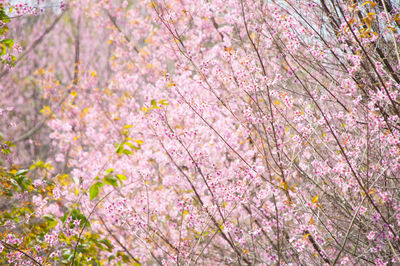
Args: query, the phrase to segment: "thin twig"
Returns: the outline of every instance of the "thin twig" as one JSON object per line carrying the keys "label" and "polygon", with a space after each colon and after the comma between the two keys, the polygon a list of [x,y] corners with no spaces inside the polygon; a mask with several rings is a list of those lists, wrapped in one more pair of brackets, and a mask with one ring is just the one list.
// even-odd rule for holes
{"label": "thin twig", "polygon": [[[26,50],[16,59],[15,64],[16,64],[24,58],[37,46],[43,41],[45,36],[55,27],[65,13],[65,11],[57,17],[49,27],[45,29],[45,30],[39,38],[34,41],[30,47]],[[2,78],[9,73],[10,70],[9,69],[5,69],[0,75],[0,79]]]}
{"label": "thin twig", "polygon": [[12,245],[9,244],[2,240],[0,240],[1,244],[5,246],[5,247],[16,251],[21,253],[28,258],[33,262],[37,264],[38,265],[43,265],[34,258],[25,252],[17,248]]}

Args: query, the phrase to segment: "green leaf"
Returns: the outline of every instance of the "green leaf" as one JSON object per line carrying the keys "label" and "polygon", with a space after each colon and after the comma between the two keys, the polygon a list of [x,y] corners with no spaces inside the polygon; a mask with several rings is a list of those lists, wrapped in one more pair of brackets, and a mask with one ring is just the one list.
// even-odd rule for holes
{"label": "green leaf", "polygon": [[9,146],[10,147],[16,147],[16,145],[11,141],[7,140],[3,143]]}
{"label": "green leaf", "polygon": [[19,170],[16,174],[16,176],[25,175],[27,173],[28,173],[29,170],[27,169],[23,169]]}
{"label": "green leaf", "polygon": [[123,148],[123,144],[117,144],[116,148],[116,152],[117,154],[121,154],[124,149]]}
{"label": "green leaf", "polygon": [[81,221],[80,224],[81,227],[86,224],[86,226],[90,228],[91,226],[89,222],[85,216],[85,215],[81,213],[78,209],[72,209],[70,213],[70,214],[74,221],[75,220],[77,219]]}
{"label": "green leaf", "polygon": [[47,214],[43,216],[48,223],[49,228],[52,228],[56,226],[58,222],[52,215],[48,214]]}
{"label": "green leaf", "polygon": [[18,176],[16,177],[15,178],[16,182],[17,182],[21,189],[21,191],[27,190],[26,187],[26,182],[24,182],[24,176]]}
{"label": "green leaf", "polygon": [[19,185],[17,181],[18,180],[12,179],[10,179],[10,181],[16,188],[20,186]]}
{"label": "green leaf", "polygon": [[114,249],[113,248],[113,245],[111,243],[108,239],[103,239],[98,242],[105,244],[104,245],[110,250]]}
{"label": "green leaf", "polygon": [[4,27],[0,27],[0,36],[2,35],[6,35],[5,34],[8,30],[9,29],[8,26],[2,26]]}
{"label": "green leaf", "polygon": [[127,180],[126,176],[121,174],[117,174],[116,176],[118,180],[120,183],[121,187],[123,187],[123,183],[122,180]]}
{"label": "green leaf", "polygon": [[42,217],[47,221],[53,221],[56,219],[50,214],[46,214]]}
{"label": "green leaf", "polygon": [[118,186],[117,179],[109,175],[108,175],[104,177],[104,183],[107,184],[117,187]]}
{"label": "green leaf", "polygon": [[7,15],[4,9],[2,7],[0,10],[0,19],[3,23],[7,23],[10,22],[10,19]]}
{"label": "green leaf", "polygon": [[164,105],[168,105],[170,104],[166,101],[168,100],[162,99],[164,100],[160,100],[159,103],[159,104]]}
{"label": "green leaf", "polygon": [[5,45],[6,47],[10,49],[11,48],[12,48],[14,44],[14,40],[12,39],[4,39],[6,40],[2,40],[1,43]]}
{"label": "green leaf", "polygon": [[121,174],[117,174],[116,177],[120,180],[127,180],[126,176]]}
{"label": "green leaf", "polygon": [[136,146],[129,142],[125,142],[124,145],[126,145],[135,150],[140,150],[140,147],[136,147]]}
{"label": "green leaf", "polygon": [[6,53],[6,46],[4,44],[0,44],[1,49],[0,56],[7,54]]}
{"label": "green leaf", "polygon": [[99,193],[99,184],[101,184],[101,182],[97,182],[91,186],[89,190],[90,201],[92,201]]}
{"label": "green leaf", "polygon": [[38,168],[44,168],[44,164],[45,165],[43,161],[40,160],[36,162],[30,167],[30,170]]}
{"label": "green leaf", "polygon": [[107,175],[108,174],[114,172],[114,170],[115,169],[112,168],[108,169],[105,171]]}
{"label": "green leaf", "polygon": [[69,214],[70,213],[66,212],[61,219],[61,220],[64,224],[66,220],[69,215]]}
{"label": "green leaf", "polygon": [[134,154],[130,151],[125,149],[121,152],[124,154],[128,155],[132,155]]}

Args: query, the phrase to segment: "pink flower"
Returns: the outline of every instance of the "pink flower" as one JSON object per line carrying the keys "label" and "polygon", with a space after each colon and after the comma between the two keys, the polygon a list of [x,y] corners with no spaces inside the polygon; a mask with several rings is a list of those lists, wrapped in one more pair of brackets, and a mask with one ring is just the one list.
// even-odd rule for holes
{"label": "pink flower", "polygon": [[369,240],[373,240],[375,236],[375,232],[371,231],[368,235],[367,237]]}

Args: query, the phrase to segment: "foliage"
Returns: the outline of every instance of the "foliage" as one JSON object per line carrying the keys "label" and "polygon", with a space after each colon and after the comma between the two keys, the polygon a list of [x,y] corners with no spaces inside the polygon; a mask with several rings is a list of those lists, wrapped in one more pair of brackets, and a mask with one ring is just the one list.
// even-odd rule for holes
{"label": "foliage", "polygon": [[[28,169],[21,169],[16,165],[0,169],[1,212],[0,221],[1,228],[0,243],[1,250],[0,257],[0,264],[12,264],[18,265],[22,263],[29,265],[45,264],[57,262],[63,265],[70,265],[72,261],[76,265],[100,265],[99,253],[103,251],[112,253],[113,246],[108,239],[94,233],[88,233],[81,235],[85,227],[90,228],[90,223],[85,216],[75,207],[66,208],[60,201],[60,192],[55,183],[49,176],[49,171],[53,168],[50,164],[38,161]],[[4,141],[2,151],[3,156],[12,156],[11,147],[16,147],[9,141]]]}
{"label": "foliage", "polygon": [[3,4],[0,4],[0,61],[1,63],[6,65],[13,66],[16,59],[15,55],[14,55],[9,52],[13,50],[14,44],[14,40],[9,38],[6,38],[6,34],[8,30],[8,25],[7,25],[10,21],[10,20],[9,16],[5,12]]}

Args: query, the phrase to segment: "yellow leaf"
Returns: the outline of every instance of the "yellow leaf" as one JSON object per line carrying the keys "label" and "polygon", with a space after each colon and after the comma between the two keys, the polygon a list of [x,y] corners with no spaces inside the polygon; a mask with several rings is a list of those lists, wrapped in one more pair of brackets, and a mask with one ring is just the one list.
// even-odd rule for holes
{"label": "yellow leaf", "polygon": [[59,175],[58,178],[58,182],[65,186],[70,184],[72,181],[72,180],[69,176],[68,174],[62,174],[64,175]]}
{"label": "yellow leaf", "polygon": [[89,112],[89,108],[85,108],[82,110],[81,117],[82,118]]}
{"label": "yellow leaf", "polygon": [[225,47],[225,51],[228,51],[226,52],[231,53],[232,49],[231,45],[230,47]]}
{"label": "yellow leaf", "polygon": [[370,29],[371,27],[371,17],[366,17],[362,19],[364,20],[363,21],[367,24]]}
{"label": "yellow leaf", "polygon": [[367,1],[363,3],[362,6],[364,6],[368,4],[372,5],[371,6],[371,7],[375,7],[376,5],[377,4],[371,1]]}
{"label": "yellow leaf", "polygon": [[51,111],[50,106],[44,106],[42,110],[39,112],[45,115],[46,116],[51,114]]}
{"label": "yellow leaf", "polygon": [[283,188],[286,192],[288,189],[288,183],[283,181],[282,181],[280,185],[282,189]]}
{"label": "yellow leaf", "polygon": [[310,202],[315,203],[318,201],[319,197],[317,194],[312,200],[312,201]]}
{"label": "yellow leaf", "polygon": [[122,130],[131,128],[134,126],[130,125],[126,125],[122,127]]}
{"label": "yellow leaf", "polygon": [[46,168],[50,170],[54,169],[54,167],[49,163],[45,163],[44,166],[44,168]]}
{"label": "yellow leaf", "polygon": [[238,144],[241,145],[248,141],[248,139],[245,139],[243,140]]}
{"label": "yellow leaf", "polygon": [[168,83],[166,87],[168,87],[166,88],[172,87],[177,85],[173,82],[169,82],[171,83]]}
{"label": "yellow leaf", "polygon": [[10,171],[9,172],[13,175],[14,175],[18,172],[16,171],[18,170],[14,169]]}

